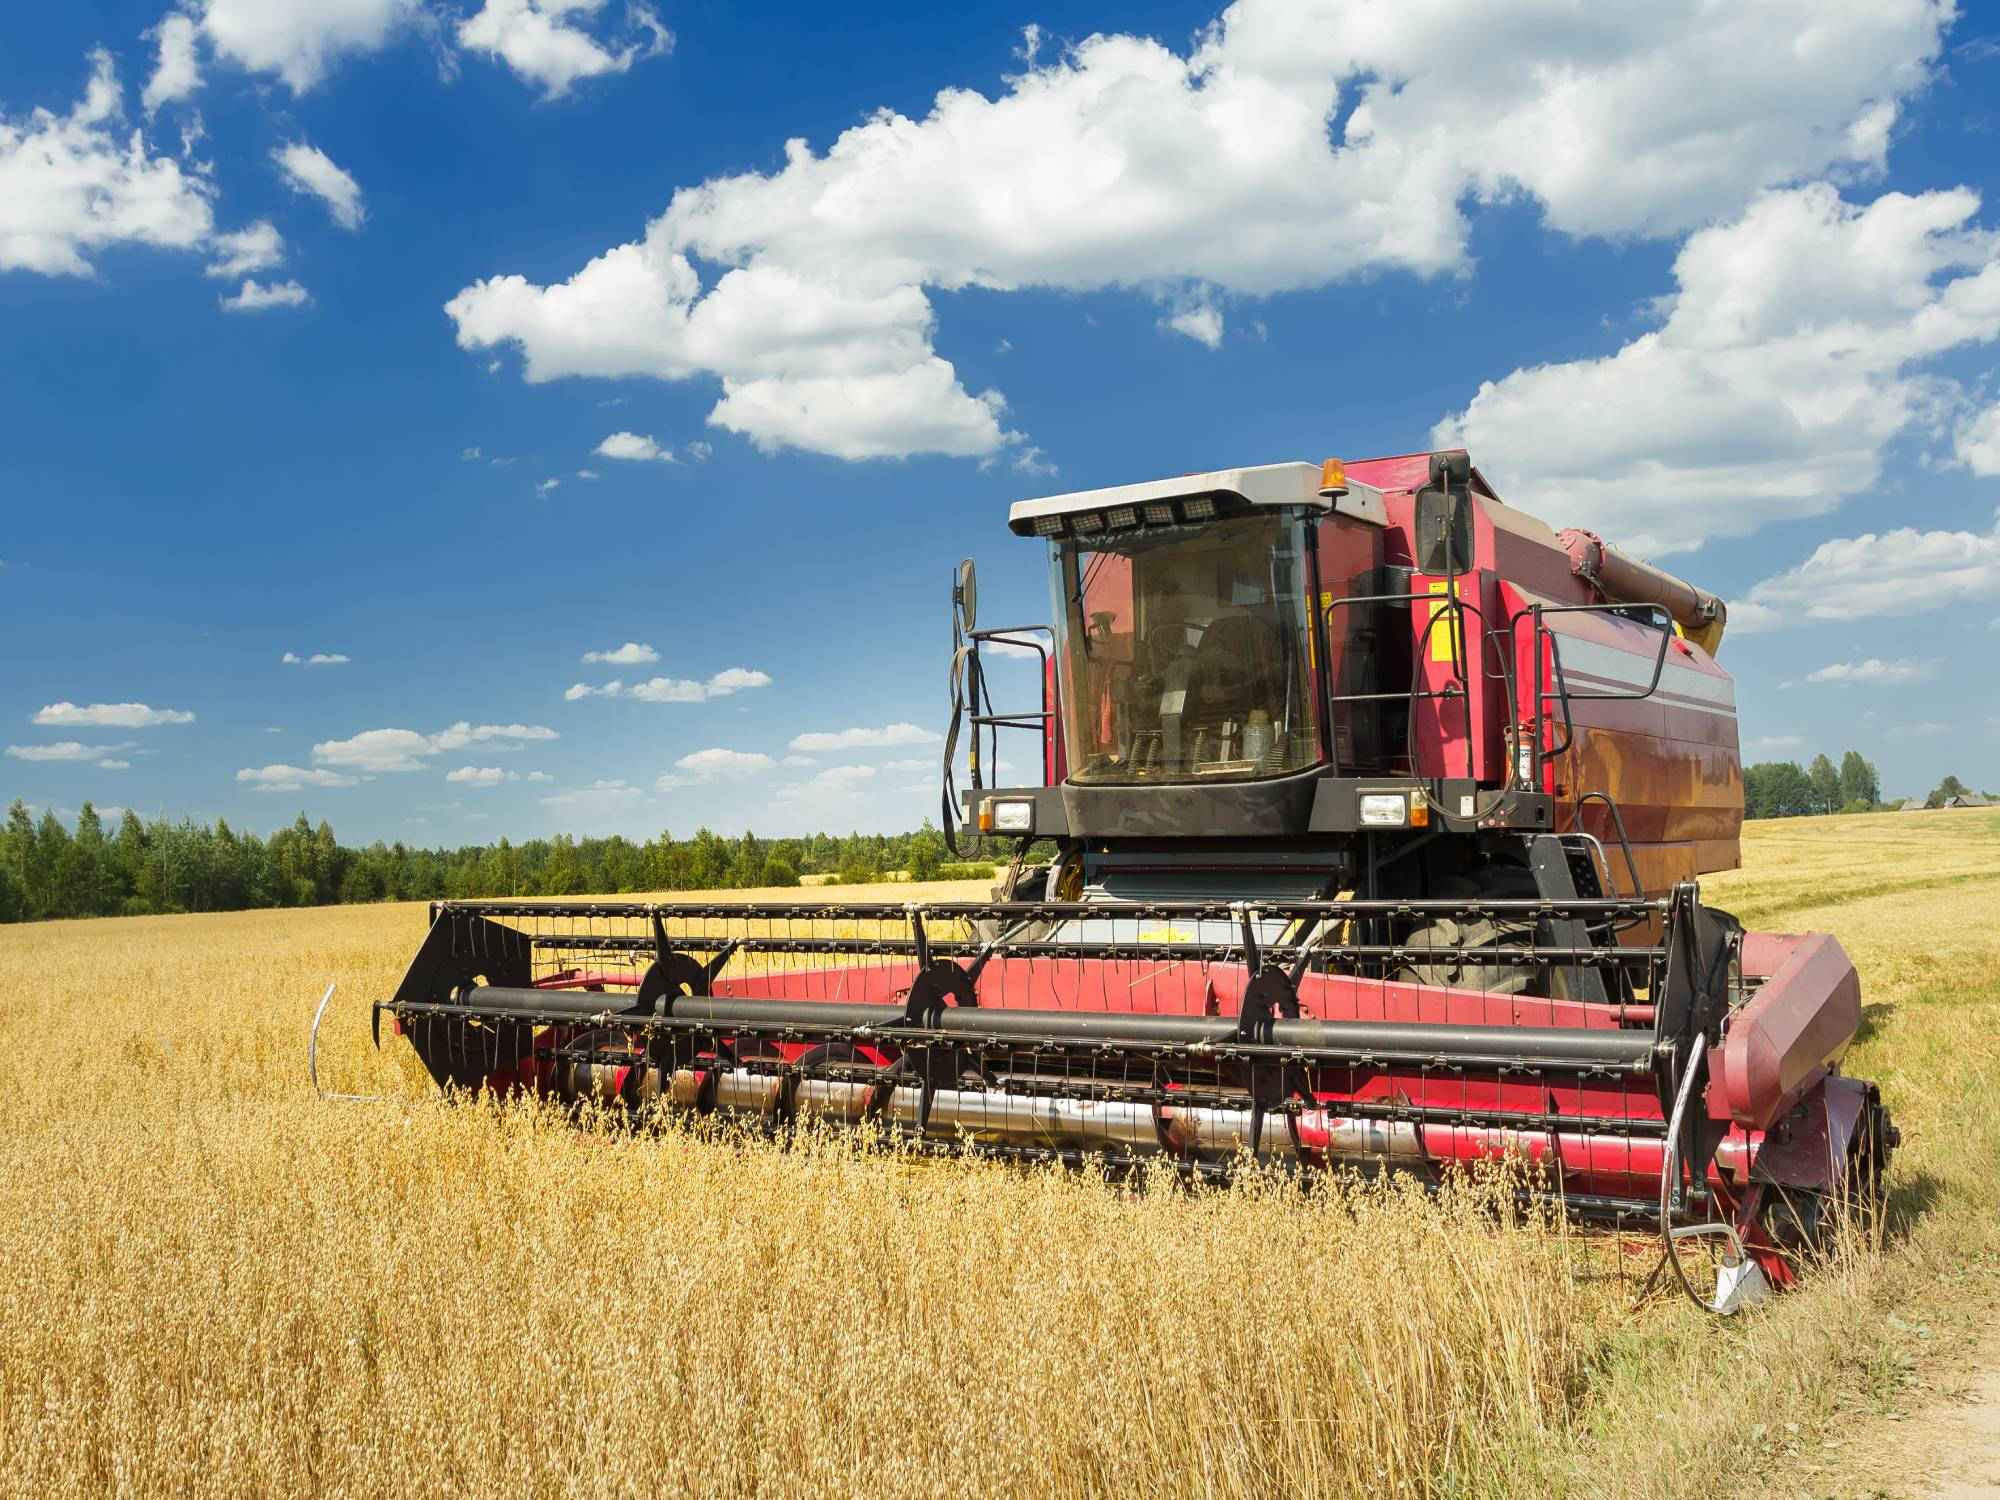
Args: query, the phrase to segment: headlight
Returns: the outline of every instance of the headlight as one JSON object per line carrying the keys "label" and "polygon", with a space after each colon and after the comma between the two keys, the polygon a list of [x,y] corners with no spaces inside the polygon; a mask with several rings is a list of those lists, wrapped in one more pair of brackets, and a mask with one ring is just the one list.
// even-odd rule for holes
{"label": "headlight", "polygon": [[1364,826],[1379,826],[1398,827],[1405,826],[1408,821],[1408,805],[1405,795],[1398,793],[1386,794],[1363,794],[1359,800],[1360,823]]}
{"label": "headlight", "polygon": [[996,800],[990,803],[993,814],[993,827],[995,831],[1023,833],[1030,831],[1033,825],[1033,802],[1028,800]]}

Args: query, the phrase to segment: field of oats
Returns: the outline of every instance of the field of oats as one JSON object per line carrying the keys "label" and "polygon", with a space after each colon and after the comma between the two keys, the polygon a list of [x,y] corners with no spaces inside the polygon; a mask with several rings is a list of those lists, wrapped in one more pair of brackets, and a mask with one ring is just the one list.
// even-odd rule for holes
{"label": "field of oats", "polygon": [[[1123,1191],[1061,1172],[887,1159],[845,1147],[578,1129],[534,1107],[440,1107],[399,1046],[370,1050],[365,1000],[387,995],[422,933],[421,906],[104,920],[0,929],[0,1492],[11,1495],[1189,1494],[1705,1495],[1894,1492],[1916,1472],[1856,1445],[1952,1377],[1994,1305],[2000,1228],[2000,816],[1954,811],[1753,824],[1743,871],[1710,883],[1710,899],[1760,927],[1833,929],[1862,965],[1868,1021],[1850,1068],[1878,1080],[1903,1130],[1888,1249],[1825,1268],[1808,1289],[1722,1325],[1668,1299],[1633,1305],[1645,1261],[1603,1238],[1530,1223],[1499,1227],[1474,1203],[1394,1191]],[[322,1042],[322,1081],[383,1102],[319,1102],[304,1072],[306,1022],[329,980],[341,987]]]}

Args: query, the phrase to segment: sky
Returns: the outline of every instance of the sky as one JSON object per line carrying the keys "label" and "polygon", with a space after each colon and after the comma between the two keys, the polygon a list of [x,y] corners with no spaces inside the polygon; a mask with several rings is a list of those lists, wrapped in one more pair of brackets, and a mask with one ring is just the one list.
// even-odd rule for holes
{"label": "sky", "polygon": [[[1585,525],[1726,597],[1747,761],[1862,750],[1893,795],[2000,777],[2000,15],[1923,0],[1661,1],[1641,8],[1448,0],[820,7],[634,0],[79,0],[6,8],[0,40],[0,795],[68,813],[82,802],[269,830],[304,810],[344,840],[449,844],[571,833],[903,830],[936,809],[954,565],[978,559],[982,625],[1047,620],[1045,557],[1004,525],[1012,499],[1214,468],[1464,446],[1503,496],[1557,526]],[[1033,675],[1002,662],[995,692],[1027,704]]]}

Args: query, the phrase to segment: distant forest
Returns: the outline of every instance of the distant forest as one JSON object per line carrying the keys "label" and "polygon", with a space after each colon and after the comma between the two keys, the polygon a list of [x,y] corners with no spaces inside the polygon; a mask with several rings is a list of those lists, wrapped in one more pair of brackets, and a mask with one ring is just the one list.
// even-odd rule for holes
{"label": "distant forest", "polygon": [[376,902],[798,886],[806,875],[827,875],[842,883],[869,883],[899,872],[914,880],[988,877],[991,864],[946,865],[943,839],[929,821],[912,834],[730,839],[702,828],[686,840],[664,833],[638,844],[624,838],[555,838],[446,849],[420,849],[378,841],[362,848],[343,847],[326,821],[314,826],[304,815],[268,838],[237,832],[219,817],[211,827],[188,820],[144,822],[129,810],[109,829],[88,801],[81,805],[73,832],[50,811],[32,819],[22,801],[15,800],[0,833],[0,921]]}
{"label": "distant forest", "polygon": [[[947,864],[943,838],[928,820],[914,833],[791,838],[725,837],[704,828],[685,840],[664,832],[639,844],[625,838],[555,838],[431,849],[378,841],[360,849],[341,845],[327,822],[314,825],[304,816],[267,838],[190,820],[145,822],[128,809],[113,829],[85,802],[72,830],[48,810],[36,818],[16,799],[0,832],[0,922],[83,916],[214,911],[409,900],[460,899],[798,886],[807,876],[825,876],[843,884],[865,884],[899,875],[914,880],[986,877],[991,864]],[[1837,766],[1823,753],[1804,768],[1795,762],[1760,762],[1744,771],[1746,815],[1753,819],[1878,810],[1883,806],[1876,767],[1851,749]],[[1935,801],[1969,790],[1953,775],[1932,795]]]}
{"label": "distant forest", "polygon": [[[1837,767],[1826,754],[1818,754],[1806,768],[1795,762],[1762,762],[1748,766],[1744,772],[1745,813],[1748,818],[1773,818],[1876,811],[1891,805],[1882,802],[1877,768],[1855,750],[1848,750]],[[1955,776],[1949,774],[1929,798],[1933,806],[1971,790]]]}

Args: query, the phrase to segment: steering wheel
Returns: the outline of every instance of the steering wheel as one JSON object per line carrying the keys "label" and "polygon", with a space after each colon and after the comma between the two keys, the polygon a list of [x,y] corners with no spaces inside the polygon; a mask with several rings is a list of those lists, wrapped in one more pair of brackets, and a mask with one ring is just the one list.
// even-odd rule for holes
{"label": "steering wheel", "polygon": [[1270,680],[1281,659],[1280,633],[1268,620],[1247,611],[1217,617],[1203,630],[1187,680],[1188,708],[1211,712],[1221,705],[1210,700],[1221,697],[1231,707],[1276,709],[1278,705]]}
{"label": "steering wheel", "polygon": [[1142,640],[1143,649],[1136,664],[1143,675],[1164,677],[1174,663],[1196,650],[1187,642],[1192,627],[1182,621],[1150,626]]}

